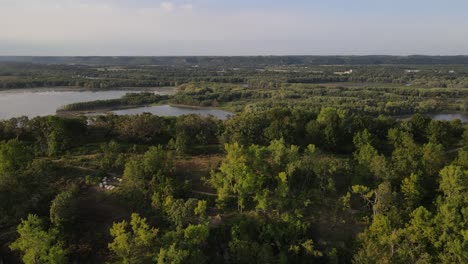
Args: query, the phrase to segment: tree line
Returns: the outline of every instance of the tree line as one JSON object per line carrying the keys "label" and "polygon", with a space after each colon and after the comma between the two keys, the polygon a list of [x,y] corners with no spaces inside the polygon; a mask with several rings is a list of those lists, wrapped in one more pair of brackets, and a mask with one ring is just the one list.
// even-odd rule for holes
{"label": "tree line", "polygon": [[[462,263],[467,259],[465,231],[467,223],[464,212],[467,206],[468,128],[459,121],[438,121],[419,115],[403,121],[388,117],[362,115],[331,107],[316,110],[276,108],[259,112],[246,111],[225,121],[194,115],[175,117],[160,117],[148,114],[129,116],[110,115],[85,118],[40,117],[32,119],[16,118],[0,122],[0,198],[2,241],[26,263],[114,262],[119,263],[382,263]],[[197,177],[194,167],[181,172],[181,164],[194,159],[203,159],[214,156],[220,158]],[[121,174],[121,182],[116,190],[103,192],[94,190],[104,177],[109,178]],[[100,211],[110,209],[112,217],[100,224],[96,219],[108,219]],[[102,197],[92,204],[89,197]]]}

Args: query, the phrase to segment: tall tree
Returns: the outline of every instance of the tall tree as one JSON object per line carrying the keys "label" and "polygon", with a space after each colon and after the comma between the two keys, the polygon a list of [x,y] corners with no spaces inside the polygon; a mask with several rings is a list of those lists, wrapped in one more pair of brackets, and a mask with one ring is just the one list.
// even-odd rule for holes
{"label": "tall tree", "polygon": [[123,221],[118,223],[114,223],[110,231],[111,236],[113,237],[113,241],[108,244],[108,248],[114,253],[119,263],[131,264],[146,263],[152,263],[152,259],[154,258],[154,249],[157,236],[159,230],[148,225],[146,219],[137,214],[132,214],[130,223]]}
{"label": "tall tree", "polygon": [[10,245],[11,250],[19,250],[22,254],[22,261],[27,264],[50,263],[58,264],[63,263],[68,263],[66,255],[67,253],[59,239],[59,232],[55,229],[45,230],[43,221],[37,215],[29,215],[26,220],[22,220],[20,225],[16,228],[19,235],[19,238]]}

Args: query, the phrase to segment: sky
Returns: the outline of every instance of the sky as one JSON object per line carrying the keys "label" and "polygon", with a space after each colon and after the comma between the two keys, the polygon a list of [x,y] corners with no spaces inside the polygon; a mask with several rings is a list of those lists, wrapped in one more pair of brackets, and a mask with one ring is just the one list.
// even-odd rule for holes
{"label": "sky", "polygon": [[227,55],[367,55],[371,54],[404,55],[420,54],[433,55],[468,55],[468,1],[462,0],[252,0],[0,0],[0,55],[73,56],[142,56]]}

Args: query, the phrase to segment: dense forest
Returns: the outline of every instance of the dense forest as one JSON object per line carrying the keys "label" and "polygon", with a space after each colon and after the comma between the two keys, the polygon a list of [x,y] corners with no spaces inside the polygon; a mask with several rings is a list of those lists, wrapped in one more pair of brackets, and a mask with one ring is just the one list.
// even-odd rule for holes
{"label": "dense forest", "polygon": [[468,64],[468,56],[427,56],[423,55],[401,56],[375,55],[369,55],[367,56],[232,56],[228,57],[224,56],[162,56],[158,57],[146,56],[135,57],[129,56],[110,57],[100,56],[88,56],[84,57],[74,56],[65,57],[55,56],[38,56],[34,57],[26,56],[0,56],[0,62],[17,62],[28,63],[51,64],[73,64],[96,65],[162,65],[166,66],[183,65],[197,65],[221,67],[232,66],[248,66],[269,65],[368,65],[391,64],[422,64],[426,65],[449,64]]}
{"label": "dense forest", "polygon": [[83,111],[164,103],[198,106],[220,107],[233,112],[240,113],[247,109],[256,110],[268,109],[272,107],[299,108],[308,108],[318,111],[323,107],[332,106],[357,113],[376,115],[406,115],[416,113],[430,113],[448,111],[468,111],[468,65],[319,65],[315,66],[267,64],[256,64],[252,66],[235,68],[226,65],[222,67],[211,64],[205,66],[193,65],[152,66],[100,65],[70,65],[22,63],[0,63],[0,89],[11,89],[53,87],[77,87],[93,90],[128,88],[177,87],[177,93],[169,98],[160,98],[151,94],[129,95],[124,98],[106,101],[80,103],[64,107],[67,111]]}
{"label": "dense forest", "polygon": [[[176,86],[176,94],[162,97],[151,93],[128,94],[119,99],[78,103],[66,106],[62,110],[76,111],[164,103],[217,107],[230,110],[236,114],[226,120],[196,115],[165,117],[148,114],[125,116],[118,115],[19,117],[0,121],[0,263],[275,263],[468,263],[468,125],[459,120],[445,121],[430,119],[425,113],[452,111],[466,112],[468,104],[468,66],[462,65],[466,57],[410,57],[371,56],[367,57],[325,57],[191,58],[15,58],[18,62],[0,63],[0,87],[4,89],[65,86],[98,89],[129,87]],[[172,65],[145,66],[139,59],[155,65],[158,59]],[[116,65],[91,65],[120,59]],[[393,116],[411,115],[403,120]],[[37,63],[49,60],[47,65]]]}
{"label": "dense forest", "polygon": [[252,62],[247,65],[208,63],[204,64],[158,65],[111,65],[77,64],[45,64],[10,62],[0,62],[0,89],[45,87],[58,86],[84,87],[92,89],[100,89],[122,87],[139,87],[176,86],[191,82],[205,82],[234,84],[265,88],[278,88],[282,83],[295,84],[310,84],[343,83],[349,82],[407,86],[422,88],[468,88],[468,62],[457,64],[381,64],[377,65],[367,64],[351,64],[341,63],[328,65],[324,63],[319,65],[295,64],[279,61],[275,63],[256,63],[252,58]]}

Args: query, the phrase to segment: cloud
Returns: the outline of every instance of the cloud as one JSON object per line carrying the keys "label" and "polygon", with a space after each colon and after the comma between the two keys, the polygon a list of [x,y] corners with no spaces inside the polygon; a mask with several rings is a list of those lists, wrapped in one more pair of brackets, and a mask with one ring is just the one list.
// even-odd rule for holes
{"label": "cloud", "polygon": [[9,41],[38,43],[75,41],[80,42],[110,42],[122,38],[153,43],[160,43],[199,40],[211,41],[220,39],[225,40],[252,39],[266,37],[273,38],[279,36],[281,32],[289,31],[288,36],[294,36],[294,32],[288,29],[301,29],[301,25],[296,25],[296,18],[284,14],[272,12],[240,12],[236,13],[198,12],[192,12],[193,4],[176,4],[172,2],[162,2],[158,7],[136,8],[130,9],[113,5],[108,5],[101,1],[94,3],[80,1],[80,6],[56,5],[57,1],[45,0],[49,4],[30,8],[25,6],[0,8],[0,25],[6,25],[0,28],[0,40]]}
{"label": "cloud", "polygon": [[171,2],[162,2],[160,6],[164,11],[171,12],[175,9],[175,4]]}
{"label": "cloud", "polygon": [[433,18],[431,21],[402,17],[397,21],[383,17],[379,14],[367,15],[326,14],[320,9],[314,10],[259,8],[206,8],[206,1],[174,0],[157,1],[143,0],[136,1],[116,0],[0,0],[0,55],[22,55],[26,54],[45,55],[187,55],[300,54],[309,54],[432,53],[442,51],[446,53],[468,53],[468,30],[461,21],[454,23],[447,22]]}
{"label": "cloud", "polygon": [[193,5],[191,4],[183,4],[182,6],[181,4],[181,9],[188,10],[192,10],[193,9]]}

